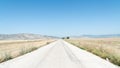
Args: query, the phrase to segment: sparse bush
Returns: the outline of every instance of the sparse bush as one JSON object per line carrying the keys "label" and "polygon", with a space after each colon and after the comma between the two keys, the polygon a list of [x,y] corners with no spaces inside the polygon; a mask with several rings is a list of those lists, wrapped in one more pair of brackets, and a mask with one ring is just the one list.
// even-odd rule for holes
{"label": "sparse bush", "polygon": [[5,58],[4,56],[4,61],[6,61],[12,59],[11,53],[7,53],[7,52],[4,54]]}
{"label": "sparse bush", "polygon": [[27,53],[26,48],[21,48],[20,55],[23,55]]}
{"label": "sparse bush", "polygon": [[14,57],[12,57],[10,52],[3,52],[5,53],[0,53],[0,62],[2,62],[12,59]]}
{"label": "sparse bush", "polygon": [[70,37],[66,37],[66,39],[70,39]]}
{"label": "sparse bush", "polygon": [[27,48],[25,47],[21,49],[20,54],[20,55],[24,55],[25,54],[33,51],[37,49],[37,47],[31,47]]}
{"label": "sparse bush", "polygon": [[48,44],[50,44],[50,42],[45,43]]}
{"label": "sparse bush", "polygon": [[1,63],[4,59],[2,53],[0,53],[0,61]]}

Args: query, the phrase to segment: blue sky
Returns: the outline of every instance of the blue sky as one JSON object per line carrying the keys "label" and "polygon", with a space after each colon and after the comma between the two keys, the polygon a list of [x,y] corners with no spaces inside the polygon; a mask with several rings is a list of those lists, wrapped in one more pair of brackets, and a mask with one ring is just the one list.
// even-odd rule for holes
{"label": "blue sky", "polygon": [[33,33],[46,35],[59,36],[77,35],[88,34],[96,35],[97,34],[116,34],[120,33],[120,0],[0,0],[0,34],[6,34],[25,33]]}

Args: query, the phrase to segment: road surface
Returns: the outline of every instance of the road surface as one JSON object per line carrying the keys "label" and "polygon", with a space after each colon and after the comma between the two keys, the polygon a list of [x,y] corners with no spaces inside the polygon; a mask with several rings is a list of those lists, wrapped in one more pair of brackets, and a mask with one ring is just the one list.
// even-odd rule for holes
{"label": "road surface", "polygon": [[37,50],[27,54],[14,59],[8,61],[0,64],[0,68],[117,68],[116,66],[109,62],[100,58],[100,57],[94,55],[86,51],[80,49],[62,40],[58,40],[58,41],[52,43],[46,46],[42,47]]}

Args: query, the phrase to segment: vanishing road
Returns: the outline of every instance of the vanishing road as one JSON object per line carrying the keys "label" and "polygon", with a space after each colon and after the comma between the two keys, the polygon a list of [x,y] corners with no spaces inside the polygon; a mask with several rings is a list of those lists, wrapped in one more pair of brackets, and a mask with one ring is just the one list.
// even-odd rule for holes
{"label": "vanishing road", "polygon": [[94,55],[86,51],[80,49],[62,40],[57,40],[59,41],[56,41],[46,46],[42,47],[37,50],[27,54],[14,59],[8,61],[0,64],[0,68],[117,68],[116,66],[109,62],[100,58],[100,57]]}

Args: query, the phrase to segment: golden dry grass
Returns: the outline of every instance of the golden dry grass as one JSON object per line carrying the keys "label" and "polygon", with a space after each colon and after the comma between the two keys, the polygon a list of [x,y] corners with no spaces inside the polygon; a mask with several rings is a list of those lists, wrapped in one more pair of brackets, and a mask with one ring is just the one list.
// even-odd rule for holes
{"label": "golden dry grass", "polygon": [[12,41],[14,40],[4,41],[0,41],[0,62],[2,62],[6,61],[10,59],[12,59],[21,55],[25,54],[34,50],[49,43],[55,41],[50,39],[45,39],[43,40],[30,40],[32,41],[24,40],[19,40],[15,41],[17,40]]}
{"label": "golden dry grass", "polygon": [[78,39],[73,39],[65,40],[75,45],[80,48],[88,51],[101,57],[101,58],[108,59],[109,59],[109,61],[115,64],[120,66],[120,38],[82,38]]}

